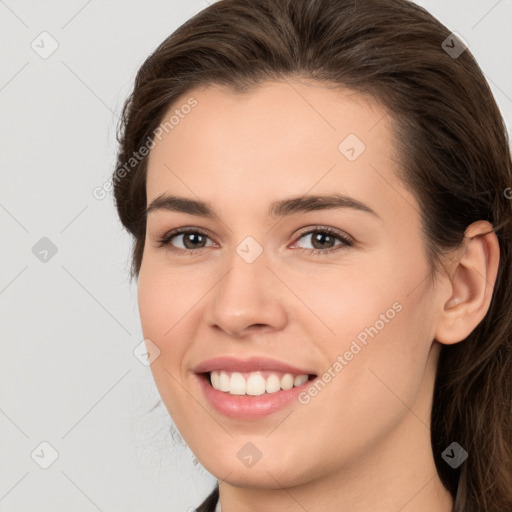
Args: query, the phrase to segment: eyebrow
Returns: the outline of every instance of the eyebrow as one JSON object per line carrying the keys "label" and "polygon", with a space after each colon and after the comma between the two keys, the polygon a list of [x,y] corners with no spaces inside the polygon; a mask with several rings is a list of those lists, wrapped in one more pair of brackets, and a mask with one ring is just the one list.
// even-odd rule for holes
{"label": "eyebrow", "polygon": [[[330,195],[308,195],[296,196],[272,202],[268,211],[268,216],[273,218],[287,216],[300,213],[329,209],[347,208],[368,213],[380,219],[378,214],[370,207],[366,204],[353,198],[339,194],[332,194]],[[216,217],[214,210],[207,202],[188,198],[165,194],[162,194],[153,200],[146,210],[146,215],[156,211],[171,211],[184,213],[212,219]]]}

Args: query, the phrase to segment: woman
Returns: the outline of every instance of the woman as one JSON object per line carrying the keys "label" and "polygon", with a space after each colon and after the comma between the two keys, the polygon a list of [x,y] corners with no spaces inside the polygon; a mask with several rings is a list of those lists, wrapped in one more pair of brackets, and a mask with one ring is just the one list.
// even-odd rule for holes
{"label": "woman", "polygon": [[203,465],[220,483],[197,510],[230,512],[243,510],[452,511],[512,511],[511,340],[512,241],[510,187],[512,183],[511,157],[504,122],[479,67],[464,43],[423,9],[405,0],[220,0],[192,18],[164,41],[142,65],[123,113],[117,166],[113,178],[116,203],[122,224],[134,237],[132,276],[137,276],[140,317],[149,352],[156,354],[151,367],[159,392],[178,430]]}

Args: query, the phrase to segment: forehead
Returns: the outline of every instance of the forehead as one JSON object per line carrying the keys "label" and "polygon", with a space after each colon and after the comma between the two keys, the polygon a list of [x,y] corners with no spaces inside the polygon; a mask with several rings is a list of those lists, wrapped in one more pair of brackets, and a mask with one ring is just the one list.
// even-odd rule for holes
{"label": "forehead", "polygon": [[[164,116],[163,124],[173,116],[173,122],[161,134],[149,156],[147,183],[148,204],[164,191],[192,197],[196,195],[213,203],[229,197],[245,198],[248,207],[258,198],[268,196],[269,200],[287,195],[303,194],[312,191],[319,193],[335,190],[345,194],[372,197],[378,203],[396,199],[397,188],[403,187],[396,177],[397,161],[392,120],[385,109],[371,96],[340,88],[335,89],[312,83],[301,83],[288,80],[281,82],[267,82],[247,92],[237,93],[223,87],[213,86],[194,89],[177,100]],[[416,201],[409,194],[410,203]]]}
{"label": "forehead", "polygon": [[[229,88],[216,85],[195,89],[177,99],[164,115],[158,140],[166,139],[167,144],[184,147],[192,135],[202,139],[202,145],[210,150],[217,149],[226,157],[231,153],[245,151],[259,144],[266,144],[266,154],[277,155],[283,152],[292,145],[296,154],[300,152],[300,146],[307,150],[322,140],[337,149],[338,143],[351,132],[361,139],[367,139],[377,124],[382,125],[376,136],[382,137],[385,132],[389,140],[390,119],[385,109],[372,96],[347,89],[328,87],[312,82],[296,82],[287,80],[282,82],[265,82],[243,93],[235,92]],[[155,158],[164,149],[151,151]],[[226,139],[236,146],[229,148],[225,144]],[[192,103],[196,104],[192,109],[188,106]]]}

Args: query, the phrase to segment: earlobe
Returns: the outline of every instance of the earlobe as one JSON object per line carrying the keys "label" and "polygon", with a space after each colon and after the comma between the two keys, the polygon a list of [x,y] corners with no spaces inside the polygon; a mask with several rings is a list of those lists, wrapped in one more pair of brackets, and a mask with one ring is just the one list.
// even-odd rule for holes
{"label": "earlobe", "polygon": [[435,335],[436,340],[444,344],[453,344],[463,340],[473,331],[485,316],[490,304],[497,274],[499,262],[499,243],[490,223],[486,221],[479,221],[470,225],[466,230],[463,248],[461,248],[460,255],[451,267],[450,288],[450,297],[445,300],[441,298],[441,312]]}

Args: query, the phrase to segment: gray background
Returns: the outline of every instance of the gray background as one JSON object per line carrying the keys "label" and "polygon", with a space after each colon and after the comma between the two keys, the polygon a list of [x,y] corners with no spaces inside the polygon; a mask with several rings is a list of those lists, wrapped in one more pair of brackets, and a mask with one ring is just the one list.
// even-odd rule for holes
{"label": "gray background", "polygon": [[[131,242],[117,218],[110,193],[102,201],[94,198],[91,191],[109,180],[115,159],[115,130],[123,102],[130,91],[136,71],[148,54],[180,24],[207,5],[206,0],[158,1],[83,0],[55,1],[0,0],[0,43],[2,50],[0,97],[2,124],[0,219],[3,238],[0,248],[1,365],[0,369],[0,511],[51,512],[120,511],[191,511],[213,487],[214,479],[194,459],[189,450],[169,433],[170,420],[162,404],[153,409],[159,398],[148,369],[131,352],[143,339],[138,316],[135,282],[130,286],[128,275]],[[452,30],[462,35],[482,67],[511,131],[512,117],[512,2],[508,0],[418,1]],[[59,456],[47,470],[39,466],[52,462],[52,449],[40,442],[48,442]],[[59,44],[55,52],[45,58],[55,40]],[[44,30],[52,36],[39,36]]]}

